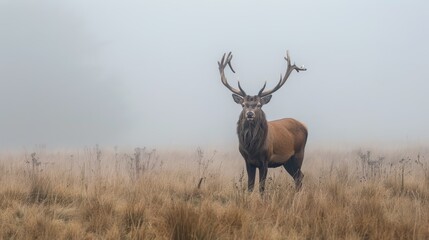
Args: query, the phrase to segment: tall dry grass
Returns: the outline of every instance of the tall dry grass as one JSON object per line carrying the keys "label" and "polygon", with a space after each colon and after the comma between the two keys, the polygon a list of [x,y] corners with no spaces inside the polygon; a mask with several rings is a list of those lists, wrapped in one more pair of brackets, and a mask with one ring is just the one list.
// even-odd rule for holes
{"label": "tall dry grass", "polygon": [[154,151],[142,148],[132,150],[104,149],[97,146],[80,150],[47,151],[43,146],[34,150],[35,154],[23,152],[4,152],[0,154],[0,239],[7,239],[429,239],[429,164],[425,156],[429,156],[427,148],[398,150],[348,151],[314,150],[307,153],[303,168],[305,176],[302,191],[295,192],[292,179],[283,169],[270,169],[266,194],[262,197],[257,193],[246,192],[246,178],[241,157],[235,152],[218,152],[199,149],[194,152],[186,151]]}

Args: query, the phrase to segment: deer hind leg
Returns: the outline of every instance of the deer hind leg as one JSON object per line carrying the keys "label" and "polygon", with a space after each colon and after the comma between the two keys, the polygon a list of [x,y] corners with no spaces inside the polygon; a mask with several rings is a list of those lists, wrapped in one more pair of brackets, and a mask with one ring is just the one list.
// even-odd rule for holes
{"label": "deer hind leg", "polygon": [[302,180],[304,176],[304,175],[301,171],[301,166],[303,158],[303,152],[301,155],[300,153],[294,155],[283,165],[287,172],[293,177],[295,184],[296,190],[300,190],[302,186]]}

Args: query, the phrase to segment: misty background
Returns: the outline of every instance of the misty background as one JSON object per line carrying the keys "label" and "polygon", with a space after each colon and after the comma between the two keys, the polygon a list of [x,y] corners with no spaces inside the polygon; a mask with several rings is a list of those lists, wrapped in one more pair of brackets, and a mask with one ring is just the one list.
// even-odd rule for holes
{"label": "misty background", "polygon": [[17,148],[42,144],[53,147],[77,147],[96,144],[112,146],[184,147],[200,146],[236,147],[235,127],[241,107],[233,102],[230,92],[221,84],[217,64],[223,53],[232,51],[234,55],[232,62],[237,73],[226,72],[231,85],[236,86],[238,79],[247,93],[256,94],[266,80],[268,88],[273,88],[286,69],[285,54],[288,48],[293,62],[309,69],[305,72],[293,72],[285,85],[274,94],[270,103],[263,108],[269,120],[291,116],[303,122],[309,127],[309,143],[316,145],[326,143],[336,144],[385,143],[399,142],[425,144],[429,139],[429,112],[427,108],[429,84],[429,28],[428,1],[342,1],[338,0],[318,1],[204,1],[198,0],[166,1],[112,1],[92,0],[58,1],[0,0],[0,148]]}

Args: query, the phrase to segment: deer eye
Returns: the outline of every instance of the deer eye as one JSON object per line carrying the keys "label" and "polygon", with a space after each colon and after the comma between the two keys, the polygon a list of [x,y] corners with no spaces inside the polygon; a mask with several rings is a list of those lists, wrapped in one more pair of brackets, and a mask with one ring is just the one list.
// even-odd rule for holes
{"label": "deer eye", "polygon": [[259,107],[263,106],[262,105],[259,101],[256,106]]}

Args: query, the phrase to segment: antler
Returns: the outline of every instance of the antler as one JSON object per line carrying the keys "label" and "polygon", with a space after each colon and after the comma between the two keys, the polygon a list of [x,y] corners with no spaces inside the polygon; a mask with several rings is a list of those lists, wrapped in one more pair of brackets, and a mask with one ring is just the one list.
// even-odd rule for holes
{"label": "antler", "polygon": [[235,73],[231,65],[231,61],[232,57],[233,57],[231,52],[230,51],[225,59],[226,54],[224,54],[220,62],[218,61],[220,76],[221,74],[221,80],[224,85],[231,91],[236,94],[240,96],[245,97],[246,95],[245,91],[241,88],[239,80],[238,83],[239,90],[236,89],[229,85],[225,76],[224,70],[227,65],[229,66],[233,73],[234,72]]}
{"label": "antler", "polygon": [[265,83],[261,90],[259,91],[258,96],[263,97],[269,95],[273,93],[282,87],[294,69],[295,70],[298,72],[301,71],[306,71],[307,69],[303,67],[305,66],[299,67],[298,68],[295,64],[295,62],[292,66],[289,54],[289,52],[287,51],[285,59],[287,62],[287,69],[285,74],[283,78],[282,79],[282,75],[280,75],[280,79],[278,83],[272,90],[268,90],[264,92],[264,90],[266,86],[266,81]]}

